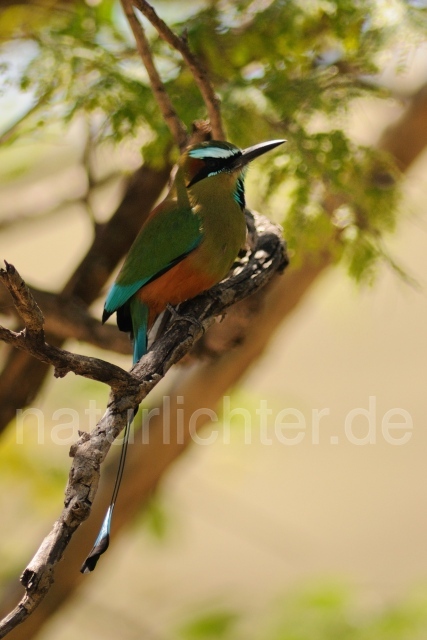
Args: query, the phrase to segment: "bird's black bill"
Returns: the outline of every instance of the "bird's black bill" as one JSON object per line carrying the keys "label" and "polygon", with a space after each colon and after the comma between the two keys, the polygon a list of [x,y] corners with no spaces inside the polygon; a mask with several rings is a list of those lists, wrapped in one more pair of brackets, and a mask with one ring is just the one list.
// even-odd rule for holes
{"label": "bird's black bill", "polygon": [[81,566],[80,572],[85,574],[93,571],[101,555],[108,549],[109,543],[112,517],[121,482],[125,464],[131,424],[136,412],[128,419],[125,429],[124,437],[120,456],[118,469],[114,487],[111,500],[100,530],[94,545],[91,551]]}
{"label": "bird's black bill", "polygon": [[237,166],[244,166],[256,158],[286,142],[287,141],[283,139],[279,139],[260,143],[242,150],[242,155],[236,158],[236,162]]}

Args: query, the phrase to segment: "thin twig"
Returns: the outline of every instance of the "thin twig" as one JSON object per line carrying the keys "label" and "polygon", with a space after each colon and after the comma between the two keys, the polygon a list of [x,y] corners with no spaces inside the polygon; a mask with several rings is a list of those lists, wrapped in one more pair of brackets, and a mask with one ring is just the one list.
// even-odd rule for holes
{"label": "thin twig", "polygon": [[[89,515],[98,486],[100,468],[114,440],[125,426],[128,419],[128,413],[133,411],[162,378],[168,369],[190,351],[196,341],[213,322],[216,316],[222,315],[229,306],[256,292],[288,264],[280,230],[266,219],[248,212],[247,216],[253,248],[240,262],[230,277],[206,293],[180,306],[180,315],[154,344],[150,351],[129,373],[123,372],[128,378],[127,384],[118,391],[113,390],[105,413],[96,427],[90,434],[83,432],[79,440],[70,451],[73,461],[65,494],[64,507],[60,516],[21,576],[21,581],[27,592],[15,609],[0,622],[0,638],[2,638],[31,614],[41,602],[53,583],[55,568],[77,528]],[[0,271],[1,277],[13,296],[21,316],[25,316],[39,340],[43,330],[43,316],[16,270],[9,266],[5,271]],[[79,374],[73,367],[79,356],[64,352],[69,368]],[[46,357],[40,349],[33,353],[37,358]],[[27,317],[31,307],[34,311],[34,318]],[[98,372],[94,370],[94,378],[99,379]]]}
{"label": "thin twig", "polygon": [[92,206],[91,199],[93,192],[97,185],[92,166],[92,154],[94,146],[94,141],[91,129],[90,119],[86,118],[86,123],[85,142],[83,148],[81,161],[86,174],[87,182],[86,190],[82,197],[82,201],[84,204],[90,222],[95,232],[98,225],[96,218],[95,212]]}
{"label": "thin twig", "polygon": [[124,11],[133,33],[136,41],[138,50],[148,74],[154,95],[164,118],[178,147],[181,151],[187,146],[187,132],[185,126],[179,117],[162,82],[159,74],[156,68],[148,41],[144,30],[141,24],[135,15],[132,0],[121,0]]}
{"label": "thin twig", "polygon": [[156,29],[160,37],[180,53],[187,64],[199,89],[207,109],[208,115],[211,125],[214,139],[221,140],[225,140],[225,135],[222,123],[220,108],[220,100],[216,94],[207,72],[200,61],[191,51],[185,38],[177,36],[157,14],[153,7],[145,0],[121,0],[127,4],[132,2]]}

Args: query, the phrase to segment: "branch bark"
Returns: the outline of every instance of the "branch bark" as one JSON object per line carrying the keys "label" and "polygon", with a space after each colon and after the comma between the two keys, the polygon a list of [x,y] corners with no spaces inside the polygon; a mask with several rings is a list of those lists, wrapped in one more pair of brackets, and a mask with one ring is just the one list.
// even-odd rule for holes
{"label": "branch bark", "polygon": [[60,368],[60,374],[70,371],[110,384],[112,390],[107,410],[91,434],[84,433],[69,453],[73,459],[66,491],[63,511],[20,578],[26,592],[18,605],[0,624],[0,638],[4,637],[34,611],[48,592],[53,582],[54,571],[75,531],[88,516],[98,487],[100,468],[114,440],[125,426],[129,416],[171,367],[189,352],[195,342],[214,321],[215,317],[223,314],[228,307],[263,287],[275,273],[282,271],[287,264],[286,252],[279,228],[261,216],[247,212],[254,247],[229,278],[201,296],[180,305],[180,316],[175,319],[143,359],[133,367],[130,373],[104,362],[52,348],[44,342],[43,315],[26,285],[11,265],[0,272],[0,276],[12,295],[16,308],[26,324],[25,333],[17,334],[2,327],[0,337],[25,349],[43,361],[47,358]]}

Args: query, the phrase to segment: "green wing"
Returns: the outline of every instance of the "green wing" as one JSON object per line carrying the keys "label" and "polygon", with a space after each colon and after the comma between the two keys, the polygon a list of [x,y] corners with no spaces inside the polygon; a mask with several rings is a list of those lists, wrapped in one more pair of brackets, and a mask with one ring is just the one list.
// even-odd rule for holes
{"label": "green wing", "polygon": [[192,252],[200,243],[203,237],[200,218],[189,208],[177,208],[177,202],[170,200],[160,204],[152,213],[142,228],[131,248],[116,281],[111,288],[106,298],[103,321],[125,304],[141,287],[158,277]]}

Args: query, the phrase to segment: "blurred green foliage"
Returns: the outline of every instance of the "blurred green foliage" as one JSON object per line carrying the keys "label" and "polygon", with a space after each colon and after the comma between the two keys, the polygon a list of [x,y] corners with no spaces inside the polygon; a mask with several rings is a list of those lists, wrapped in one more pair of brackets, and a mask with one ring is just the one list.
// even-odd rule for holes
{"label": "blurred green foliage", "polygon": [[[274,161],[271,156],[260,161],[259,199],[267,204],[274,193],[276,206],[295,262],[311,256],[314,261],[326,248],[336,260],[343,258],[355,279],[371,279],[381,258],[394,265],[384,249],[383,236],[395,228],[398,206],[398,180],[390,180],[386,188],[371,178],[376,170],[399,178],[389,159],[353,141],[346,130],[345,113],[354,98],[374,94],[380,99],[389,96],[376,82],[383,55],[400,41],[419,41],[425,34],[424,13],[413,4],[397,0],[387,3],[387,12],[380,0],[312,0],[304,2],[277,0],[256,1],[207,0],[201,3],[157,1],[156,10],[177,33],[186,33],[191,47],[208,70],[220,98],[229,139],[242,147],[267,138],[286,137],[289,141]],[[2,11],[0,40],[5,48],[5,59],[29,41],[34,47],[20,73],[11,74],[9,81],[34,98],[29,112],[15,122],[3,140],[13,144],[18,137],[44,134],[54,122],[64,126],[84,112],[99,144],[107,138],[117,144],[129,137],[140,136],[144,161],[161,165],[171,146],[170,134],[160,114],[119,3],[112,0],[93,2],[53,3],[48,8],[13,6]],[[206,117],[206,109],[190,73],[182,59],[148,25],[147,30],[159,70],[180,117],[189,127],[195,119]]]}
{"label": "blurred green foliage", "polygon": [[179,635],[186,640],[196,640],[205,639],[203,640],[213,639],[230,638],[230,632],[234,633],[235,625],[238,619],[238,615],[227,611],[218,611],[209,613],[196,618],[184,625]]}
{"label": "blurred green foliage", "polygon": [[[170,521],[168,512],[162,501],[161,494],[155,493],[144,507],[142,511],[140,520],[146,529],[156,540],[161,541],[165,539],[169,531],[170,525]],[[139,523],[137,518],[137,527]]]}
{"label": "blurred green foliage", "polygon": [[253,625],[249,628],[244,616],[225,608],[212,609],[196,616],[182,625],[177,636],[183,640],[209,640],[213,638],[224,640],[389,640],[423,640],[427,633],[427,606],[426,593],[416,594],[401,603],[386,607],[379,611],[368,613],[355,603],[355,599],[344,586],[325,584],[312,588],[308,588],[289,594],[274,605],[265,625]]}

